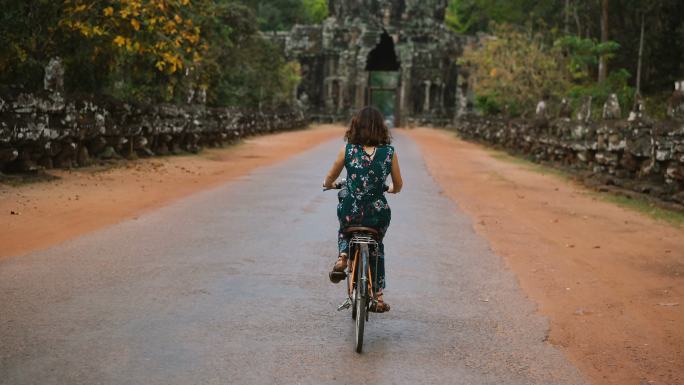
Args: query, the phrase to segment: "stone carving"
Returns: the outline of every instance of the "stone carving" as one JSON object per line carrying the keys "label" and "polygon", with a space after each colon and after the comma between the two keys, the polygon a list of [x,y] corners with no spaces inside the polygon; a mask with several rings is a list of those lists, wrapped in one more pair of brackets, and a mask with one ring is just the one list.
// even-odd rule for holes
{"label": "stone carving", "polygon": [[634,121],[638,119],[643,119],[645,116],[645,106],[643,98],[639,95],[637,95],[635,101],[634,108],[630,113],[628,119],[629,122]]}
{"label": "stone carving", "polygon": [[197,90],[196,99],[196,103],[203,105],[207,104],[207,88],[203,86]]}
{"label": "stone carving", "polygon": [[[443,23],[447,1],[441,0],[329,0],[330,17],[320,25],[296,25],[289,33],[268,35],[283,48],[287,56],[300,62],[302,70],[302,80],[297,95],[307,95],[309,113],[317,120],[346,120],[350,112],[371,102],[374,92],[393,92],[395,101],[394,120],[399,124],[418,121],[436,124],[446,124],[453,120],[457,113],[464,114],[463,108],[473,105],[461,99],[473,96],[467,89],[468,81],[458,81],[460,71],[455,60],[461,53],[466,38],[450,31]],[[380,91],[374,91],[369,86],[369,71],[396,71],[399,82]]]}
{"label": "stone carving", "polygon": [[622,115],[621,109],[617,95],[613,93],[614,94],[610,94],[606,102],[604,103],[602,115],[603,119],[621,119]]}
{"label": "stone carving", "polygon": [[[300,111],[291,109],[261,112],[226,108],[208,108],[203,105],[170,105],[140,106],[109,102],[100,104],[89,100],[66,100],[62,97],[54,98],[54,93],[42,98],[31,94],[21,94],[5,100],[5,105],[0,111],[0,172],[26,172],[55,167],[76,167],[88,165],[95,159],[133,158],[184,152],[198,152],[204,147],[220,146],[245,136],[293,129],[305,126],[308,120]],[[198,91],[195,97],[197,103],[202,101],[202,93]]]}
{"label": "stone carving", "polygon": [[577,121],[588,123],[591,119],[593,98],[589,95],[584,101],[581,106],[576,113],[576,117]]}
{"label": "stone carving", "polygon": [[675,82],[675,89],[673,93],[668,102],[667,115],[672,118],[684,118],[684,80],[682,81]]}
{"label": "stone carving", "polygon": [[64,88],[64,76],[65,70],[62,61],[60,57],[55,57],[50,60],[48,64],[45,68],[44,81],[44,88],[46,91],[57,92],[63,92]]}
{"label": "stone carving", "polygon": [[558,117],[564,119],[570,119],[572,114],[572,110],[570,104],[566,98],[561,99],[561,103],[558,114]]}
{"label": "stone carving", "polygon": [[540,100],[542,101],[539,101],[536,107],[535,114],[537,119],[546,119],[547,117],[547,105],[545,100]]}

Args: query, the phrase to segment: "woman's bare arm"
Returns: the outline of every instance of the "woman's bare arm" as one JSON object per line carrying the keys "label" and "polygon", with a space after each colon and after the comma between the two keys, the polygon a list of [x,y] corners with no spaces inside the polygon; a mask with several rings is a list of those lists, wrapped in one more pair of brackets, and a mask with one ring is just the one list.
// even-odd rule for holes
{"label": "woman's bare arm", "polygon": [[338,177],[341,173],[344,167],[345,153],[345,146],[343,146],[339,152],[336,159],[333,164],[324,181],[323,186],[325,188],[331,189],[334,188],[333,184]]}
{"label": "woman's bare arm", "polygon": [[393,155],[392,164],[391,174],[392,178],[392,187],[391,185],[387,193],[393,193],[395,194],[400,192],[403,186],[403,180],[402,180],[400,168],[396,151]]}

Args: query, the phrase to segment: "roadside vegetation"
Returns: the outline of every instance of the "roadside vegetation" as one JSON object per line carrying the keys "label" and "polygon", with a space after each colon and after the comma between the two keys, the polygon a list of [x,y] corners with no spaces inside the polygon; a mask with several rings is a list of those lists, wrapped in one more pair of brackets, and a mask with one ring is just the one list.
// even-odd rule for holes
{"label": "roadside vegetation", "polygon": [[260,30],[283,29],[300,22],[318,22],[327,16],[327,2],[323,0],[274,0],[264,1],[242,0],[115,0],[105,1],[83,0],[29,0],[5,2],[0,19],[0,87],[22,87],[29,92],[42,89],[44,68],[51,58],[60,57],[65,67],[65,90],[70,93],[108,95],[121,100],[150,102],[186,100],[189,92],[206,91],[208,105],[248,107],[277,106],[290,101],[293,89],[299,81],[299,64],[285,60],[279,49],[261,35]]}
{"label": "roadside vegetation", "polygon": [[665,101],[672,92],[672,82],[684,78],[684,17],[678,0],[639,1],[635,0],[511,0],[451,0],[447,10],[446,24],[457,32],[470,34],[482,31],[489,33],[479,45],[468,48],[459,62],[473,71],[477,80],[474,85],[478,110],[485,114],[504,114],[510,116],[523,116],[531,114],[540,100],[546,99],[558,102],[565,97],[574,107],[591,97],[595,106],[602,106],[611,93],[616,93],[626,115],[633,107],[638,94],[642,98],[650,116],[661,117],[665,115]]}

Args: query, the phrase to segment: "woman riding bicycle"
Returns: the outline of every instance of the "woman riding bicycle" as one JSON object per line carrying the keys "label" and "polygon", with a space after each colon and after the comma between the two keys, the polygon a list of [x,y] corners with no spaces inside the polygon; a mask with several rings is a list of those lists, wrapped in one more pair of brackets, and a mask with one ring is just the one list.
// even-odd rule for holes
{"label": "woman riding bicycle", "polygon": [[[344,168],[347,172],[346,184],[342,187],[346,192],[337,207],[337,213],[340,225],[338,236],[339,255],[332,272],[343,272],[347,268],[349,251],[349,234],[345,234],[343,230],[348,227],[361,226],[377,229],[379,233],[378,246],[375,250],[378,261],[378,272],[377,305],[370,308],[372,312],[388,312],[391,306],[383,301],[383,290],[385,286],[384,246],[382,241],[390,223],[391,211],[384,195],[386,178],[391,174],[392,182],[387,192],[398,193],[402,188],[403,183],[396,153],[394,147],[390,145],[391,137],[382,113],[374,107],[365,107],[354,116],[345,135],[347,143],[340,151],[323,184],[324,188],[334,188],[334,183]],[[337,283],[342,279],[335,279],[336,275],[331,274],[331,281]]]}

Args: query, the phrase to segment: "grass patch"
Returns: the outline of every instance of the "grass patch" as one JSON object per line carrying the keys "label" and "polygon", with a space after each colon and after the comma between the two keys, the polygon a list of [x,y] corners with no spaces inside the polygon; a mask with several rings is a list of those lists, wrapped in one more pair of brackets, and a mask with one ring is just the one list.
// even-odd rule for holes
{"label": "grass patch", "polygon": [[499,150],[494,150],[488,149],[489,155],[496,159],[521,166],[529,171],[533,171],[538,173],[552,175],[566,180],[575,178],[572,173],[551,166],[543,165],[521,157],[515,156]]}
{"label": "grass patch", "polygon": [[19,187],[30,184],[35,184],[39,183],[48,182],[60,179],[60,178],[54,175],[49,174],[43,171],[34,173],[16,174],[4,174],[0,173],[0,184],[12,187]]}
{"label": "grass patch", "polygon": [[623,208],[638,212],[659,221],[665,222],[680,228],[684,228],[684,212],[675,211],[659,207],[654,203],[642,198],[632,198],[611,193],[601,193],[597,192],[591,194],[603,200],[617,205]]}
{"label": "grass patch", "polygon": [[[589,192],[588,195],[616,205],[620,207],[640,213],[658,221],[661,221],[680,228],[684,228],[684,212],[674,210],[662,207],[652,200],[645,197],[641,197],[637,196],[633,197],[625,196],[615,192]],[[570,172],[550,166],[539,164],[529,160],[509,154],[499,150],[486,149],[489,155],[496,159],[521,166],[527,170],[547,175],[552,175],[564,180],[579,180],[576,176]]]}

